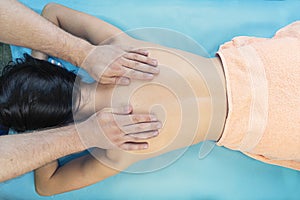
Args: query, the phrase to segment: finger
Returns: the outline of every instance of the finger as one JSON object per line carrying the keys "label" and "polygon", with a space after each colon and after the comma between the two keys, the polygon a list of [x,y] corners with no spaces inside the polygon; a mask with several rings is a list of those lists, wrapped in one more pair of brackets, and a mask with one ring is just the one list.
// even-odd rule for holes
{"label": "finger", "polygon": [[154,122],[158,121],[155,115],[151,114],[135,114],[133,115],[118,115],[114,116],[115,120],[119,125],[123,126],[135,124],[139,123],[148,122]]}
{"label": "finger", "polygon": [[127,142],[129,143],[124,143],[121,145],[120,146],[121,149],[126,150],[140,150],[147,149],[148,147],[148,143],[144,142],[140,143],[133,143]]}
{"label": "finger", "polygon": [[110,84],[125,85],[129,85],[130,83],[130,79],[126,77],[107,77],[103,76],[101,77],[99,82],[102,84]]}
{"label": "finger", "polygon": [[151,80],[154,76],[151,74],[158,74],[160,70],[159,69],[148,64],[143,63],[138,61],[131,60],[124,57],[122,57],[110,65],[110,67],[106,69],[102,77],[101,78],[103,77],[103,81],[100,79],[101,84],[105,79],[110,78],[104,83],[108,84],[112,84],[113,82],[114,81],[118,83],[117,80],[113,78],[120,77],[125,77],[143,80]]}
{"label": "finger", "polygon": [[127,115],[131,113],[132,111],[132,106],[128,105],[124,106],[123,106],[112,108],[111,109],[112,114],[119,115]]}
{"label": "finger", "polygon": [[121,62],[122,62],[121,57],[121,58],[120,58],[116,60],[112,63],[110,64],[108,68],[107,67],[102,75],[103,76],[111,78],[112,77],[119,77],[123,75],[126,71],[124,68],[124,67]]}
{"label": "finger", "polygon": [[135,124],[126,126],[118,127],[126,134],[133,134],[142,132],[155,131],[161,128],[162,128],[162,126],[161,122],[145,122],[147,123],[143,123]]}
{"label": "finger", "polygon": [[129,142],[133,142],[135,141],[149,139],[157,136],[159,132],[157,131],[147,131],[149,132],[144,132],[132,134],[128,134],[125,136],[124,137],[125,141]]}
{"label": "finger", "polygon": [[131,53],[129,52],[136,53],[147,56],[149,55],[149,51],[145,49],[138,49],[133,47],[127,46],[123,46],[120,48],[129,53]]}
{"label": "finger", "polygon": [[126,77],[115,77],[116,81],[115,79],[115,84],[120,85],[129,85],[130,83],[130,79]]}
{"label": "finger", "polygon": [[134,69],[130,69],[125,67],[124,68],[126,72],[122,75],[122,77],[126,77],[130,79],[143,80],[152,80],[154,77],[154,75],[149,73],[138,71]]}
{"label": "finger", "polygon": [[[122,70],[116,71],[111,70],[113,69],[109,69],[106,71],[112,71],[108,73],[110,74],[114,74],[115,76],[109,78],[121,77],[125,78],[126,77],[130,79],[147,80],[152,80],[154,77],[154,75],[150,73],[140,71],[133,69],[131,69],[125,66],[122,66]],[[137,61],[136,64],[131,64],[136,66],[137,69],[139,64]],[[136,61],[129,61],[131,62],[135,62]],[[145,65],[144,63],[143,65]],[[151,68],[153,68],[152,66]]]}
{"label": "finger", "polygon": [[116,80],[117,81],[115,77],[107,77],[103,76],[101,77],[99,82],[102,84],[116,84]]}
{"label": "finger", "polygon": [[149,55],[149,51],[145,49],[135,49],[133,48],[129,51],[126,52],[136,53],[147,56]]}
{"label": "finger", "polygon": [[125,54],[122,56],[128,59],[140,62],[154,66],[157,66],[157,60],[155,59],[153,59],[149,57],[135,53],[129,53]]}
{"label": "finger", "polygon": [[147,63],[146,64],[141,61],[142,62],[131,60],[125,57],[124,57],[120,59],[120,63],[124,66],[131,69],[137,70],[143,72],[154,74],[158,74],[160,72],[159,68],[155,67],[152,66]]}

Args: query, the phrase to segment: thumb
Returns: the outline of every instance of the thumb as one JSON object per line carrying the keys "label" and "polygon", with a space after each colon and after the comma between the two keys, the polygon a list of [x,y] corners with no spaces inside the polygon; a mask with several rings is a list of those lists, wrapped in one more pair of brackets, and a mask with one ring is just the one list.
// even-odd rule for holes
{"label": "thumb", "polygon": [[132,111],[133,110],[131,105],[125,105],[127,106],[115,107],[117,108],[112,108],[112,112],[113,114],[126,115],[131,113]]}

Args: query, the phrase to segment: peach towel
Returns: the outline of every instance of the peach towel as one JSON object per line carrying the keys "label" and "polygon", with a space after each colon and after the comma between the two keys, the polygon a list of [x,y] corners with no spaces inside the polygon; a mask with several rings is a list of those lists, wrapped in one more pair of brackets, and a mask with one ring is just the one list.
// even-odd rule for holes
{"label": "peach towel", "polygon": [[220,57],[222,61],[225,74],[228,99],[228,114],[225,125],[223,135],[217,144],[235,150],[241,151],[247,155],[261,161],[294,169],[300,170],[300,21],[297,21],[279,30],[273,38],[237,37],[231,41],[222,45],[217,53]]}

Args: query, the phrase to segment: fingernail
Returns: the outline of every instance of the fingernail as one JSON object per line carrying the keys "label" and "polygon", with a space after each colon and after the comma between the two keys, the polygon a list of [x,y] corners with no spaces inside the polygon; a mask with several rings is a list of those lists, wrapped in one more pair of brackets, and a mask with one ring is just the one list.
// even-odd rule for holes
{"label": "fingernail", "polygon": [[153,69],[154,73],[159,73],[160,72],[159,68],[155,68]]}
{"label": "fingernail", "polygon": [[124,108],[124,112],[129,113],[131,112],[131,106],[124,106],[123,110]]}
{"label": "fingernail", "polygon": [[149,148],[148,147],[148,144],[146,144],[142,147],[145,149]]}
{"label": "fingernail", "polygon": [[153,115],[151,117],[151,121],[157,121],[157,117]]}
{"label": "fingernail", "polygon": [[155,131],[153,135],[156,136],[158,135],[158,131]]}
{"label": "fingernail", "polygon": [[158,63],[158,61],[156,60],[152,60],[152,64],[155,65],[159,64]]}
{"label": "fingernail", "polygon": [[121,84],[128,85],[130,82],[130,80],[126,78],[122,79],[121,80]]}
{"label": "fingernail", "polygon": [[142,52],[144,55],[148,55],[150,53],[146,50],[142,50]]}
{"label": "fingernail", "polygon": [[152,79],[155,77],[151,74],[145,74],[145,78]]}
{"label": "fingernail", "polygon": [[157,124],[157,128],[162,128],[162,124],[160,122]]}

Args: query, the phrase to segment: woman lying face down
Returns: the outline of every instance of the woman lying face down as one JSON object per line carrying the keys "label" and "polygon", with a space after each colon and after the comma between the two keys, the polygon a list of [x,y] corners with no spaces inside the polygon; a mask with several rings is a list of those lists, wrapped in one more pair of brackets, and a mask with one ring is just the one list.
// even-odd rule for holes
{"label": "woman lying face down", "polygon": [[[171,150],[189,145],[203,140],[208,129],[211,108],[208,91],[202,78],[196,74],[195,69],[183,59],[163,50],[151,50],[152,54],[157,56],[166,66],[172,59],[180,69],[187,71],[182,65],[189,68],[185,76],[195,72],[195,76],[188,82],[197,90],[198,98],[190,100],[196,96],[185,87],[186,83],[174,75],[170,76],[169,68],[161,67],[161,76],[154,80],[154,83],[138,81],[133,83],[129,86],[110,86],[82,83],[73,73],[45,61],[35,59],[26,54],[23,61],[19,60],[16,64],[6,67],[3,75],[0,79],[1,85],[0,96],[2,101],[0,120],[3,125],[19,132],[64,125],[73,122],[74,118],[81,119],[88,117],[98,110],[116,104],[122,104],[130,98],[130,102],[136,111],[149,112],[154,104],[163,106],[165,114],[160,110],[152,110],[162,119],[169,120],[164,125],[163,132],[164,136],[157,140],[149,141],[149,149],[128,155],[127,152],[116,160],[112,160],[110,156],[114,155],[119,151],[107,151],[96,149],[92,150],[92,155],[87,155],[72,161],[64,166],[59,167],[57,161],[35,170],[35,180],[37,191],[43,195],[49,195],[79,188],[97,182],[126,168],[135,161],[158,155]],[[180,108],[177,97],[169,93],[166,89],[167,85],[176,87],[183,102],[182,104],[184,111],[192,118],[194,113],[198,116],[197,106],[201,105],[201,113],[205,116],[199,125],[199,118],[191,119],[187,121],[181,120]],[[149,131],[144,133],[145,137],[154,129],[162,128],[158,122],[155,127],[149,127]],[[168,83],[163,87],[156,84],[164,80],[169,77]],[[217,140],[219,135],[211,134],[208,139]],[[178,132],[180,123],[184,123],[184,129]],[[134,88],[143,86],[133,94]],[[100,163],[97,159],[101,159],[106,165]],[[182,88],[176,84],[183,82]],[[119,165],[114,165],[115,161]]]}
{"label": "woman lying face down", "polygon": [[[43,195],[50,195],[80,188],[102,180],[125,169],[134,162],[155,156],[180,148],[206,140],[216,141],[220,145],[242,152],[261,161],[300,170],[299,133],[299,115],[299,90],[297,90],[300,74],[300,57],[296,56],[290,60],[291,64],[287,66],[284,58],[290,55],[290,48],[299,53],[300,23],[295,23],[279,31],[272,39],[239,37],[221,46],[218,57],[209,59],[186,52],[134,39],[125,34],[120,34],[122,31],[113,26],[93,17],[56,4],[51,4],[44,9],[43,16],[54,23],[58,21],[60,26],[67,31],[94,43],[109,42],[114,45],[130,45],[138,48],[142,47],[148,49],[150,54],[159,61],[160,74],[150,82],[133,81],[129,86],[109,86],[93,84],[75,83],[74,86],[80,88],[80,96],[75,99],[76,117],[83,118],[93,114],[97,110],[114,105],[131,104],[135,112],[150,112],[156,114],[163,125],[157,123],[154,128],[161,128],[160,136],[149,140],[149,149],[135,152],[128,152],[120,150],[109,150],[93,149],[90,154],[74,160],[63,166],[59,167],[56,161],[36,170],[35,175],[36,190]],[[66,117],[59,125],[67,122],[71,119]],[[112,40],[106,40],[115,35],[119,35]],[[133,137],[129,131],[126,137]],[[277,54],[277,49],[281,49],[281,54]],[[85,25],[84,34],[81,25]],[[282,102],[293,102],[287,105]],[[281,112],[286,109],[290,112]]]}
{"label": "woman lying face down", "polygon": [[[178,126],[174,126],[173,121],[180,122],[180,110],[175,96],[166,91],[164,87],[137,81],[132,83],[131,86],[107,86],[95,84],[82,83],[79,77],[76,81],[76,75],[63,68],[42,60],[35,59],[25,54],[23,60],[19,59],[17,62],[6,67],[3,74],[0,79],[1,85],[0,95],[2,104],[1,105],[0,121],[4,125],[19,132],[64,125],[68,123],[72,123],[74,119],[73,112],[77,119],[87,118],[96,111],[106,107],[110,107],[112,102],[117,104],[128,101],[128,95],[133,98],[130,101],[137,111],[149,111],[150,107],[155,104],[164,106],[167,116],[161,117],[168,118],[169,123],[165,123],[164,132],[165,137],[150,142],[150,150],[145,150],[140,154],[131,158],[125,155],[116,162],[119,166],[108,166],[100,164],[98,155],[104,156],[103,161],[111,162],[113,160],[105,154],[113,155],[115,152],[108,153],[98,149],[93,151],[97,156],[88,155],[74,160],[64,166],[59,167],[57,161],[52,162],[47,165],[36,170],[35,174],[36,186],[38,192],[43,195],[49,195],[75,189],[94,183],[114,174],[127,167],[135,161],[160,154],[181,147],[186,146],[199,141],[203,139],[204,135],[208,128],[208,119],[203,118],[201,124],[201,129],[197,130],[199,134],[195,136],[195,130],[192,130],[198,122],[197,118],[192,122],[185,122],[186,129],[192,124],[192,129],[186,134],[176,133]],[[200,89],[198,92],[200,98],[193,101],[183,102],[188,114],[197,113],[194,111],[198,104],[204,105],[200,112],[209,117],[210,103],[207,90],[203,81],[200,76],[194,76],[195,81],[190,82],[195,88]],[[177,63],[176,66],[184,65],[187,67],[191,66],[180,58],[169,53],[159,50],[158,51],[152,50],[153,54],[161,58],[161,62],[166,64],[173,60]],[[175,85],[181,93],[183,99],[192,99],[194,93],[186,92],[188,89],[181,88],[176,85],[179,81],[177,76],[172,76],[167,84]],[[162,67],[162,76],[154,81],[164,81],[166,76],[170,76],[169,69]],[[155,127],[149,127],[149,131],[144,133],[145,137],[154,129],[161,128],[161,124],[157,123]],[[139,85],[143,86],[137,93],[133,94],[129,91]],[[154,111],[160,116],[162,111]],[[83,175],[73,176],[79,172]],[[194,71],[195,70],[192,66],[190,70]],[[211,135],[211,139],[216,140],[218,136],[214,139]],[[182,68],[185,72],[187,68]],[[88,170],[93,166],[93,170]],[[182,136],[177,137],[178,134]]]}

